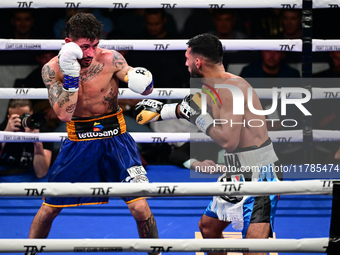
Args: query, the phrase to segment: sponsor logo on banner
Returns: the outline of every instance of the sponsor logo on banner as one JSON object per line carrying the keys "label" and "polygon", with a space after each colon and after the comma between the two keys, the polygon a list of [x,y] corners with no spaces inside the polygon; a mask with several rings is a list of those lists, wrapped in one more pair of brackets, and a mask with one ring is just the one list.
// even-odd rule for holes
{"label": "sponsor logo on banner", "polygon": [[281,143],[279,142],[283,143],[286,142],[290,142],[293,137],[276,137],[277,142]]}
{"label": "sponsor logo on banner", "polygon": [[216,252],[214,253],[219,252],[249,252],[249,249],[247,248],[201,248],[200,252]]}
{"label": "sponsor logo on banner", "polygon": [[122,252],[123,250],[123,248],[121,247],[74,247],[74,252]]}
{"label": "sponsor logo on banner", "polygon": [[93,190],[92,195],[106,196],[110,193],[110,189],[112,189],[112,187],[108,187],[107,189],[100,187],[93,187],[95,188],[91,188],[89,189]]}
{"label": "sponsor logo on banner", "polygon": [[177,186],[173,186],[172,188],[169,186],[158,186],[156,187],[160,190],[158,190],[158,194],[174,194],[175,192],[176,187],[179,187]]}
{"label": "sponsor logo on banner", "polygon": [[339,8],[339,5],[337,4],[328,4],[330,8]]}
{"label": "sponsor logo on banner", "polygon": [[121,96],[123,95],[126,90],[124,89],[119,89],[118,91],[118,95]]}
{"label": "sponsor logo on banner", "polygon": [[174,90],[164,90],[160,89],[159,91],[158,89],[158,96],[171,96],[171,95]]}
{"label": "sponsor logo on banner", "polygon": [[340,51],[340,45],[316,45],[315,50],[316,51]]}
{"label": "sponsor logo on banner", "polygon": [[279,49],[282,51],[292,51],[295,45],[296,44],[291,45],[291,46],[287,44],[283,44],[281,45],[282,44],[278,45],[282,48]]}
{"label": "sponsor logo on banner", "polygon": [[131,178],[133,178],[140,175],[144,175],[147,174],[147,173],[143,166],[134,166],[132,167],[131,167],[126,170],[129,174]]}
{"label": "sponsor logo on banner", "polygon": [[168,137],[162,137],[164,138],[160,137],[150,137],[153,139],[153,143],[165,143],[165,142],[167,138]]}
{"label": "sponsor logo on banner", "polygon": [[167,9],[171,9],[176,7],[174,6],[178,5],[176,3],[171,6],[171,4],[167,3],[161,3],[162,8]]}
{"label": "sponsor logo on banner", "polygon": [[113,3],[113,8],[118,9],[123,9],[128,8],[126,7],[130,4],[128,3]]}
{"label": "sponsor logo on banner", "polygon": [[112,50],[120,51],[125,50],[133,50],[133,45],[100,45],[100,47],[105,49]]}
{"label": "sponsor logo on banner", "polygon": [[240,191],[241,187],[242,187],[243,183],[236,184],[236,183],[234,184],[222,184],[223,187],[224,185],[224,192],[231,191]]}
{"label": "sponsor logo on banner", "polygon": [[6,49],[10,49],[14,50],[19,49],[41,49],[41,44],[39,43],[6,43],[5,46]]}
{"label": "sponsor logo on banner", "polygon": [[333,188],[333,182],[331,181],[321,181],[322,183],[322,187],[323,189],[327,189],[332,190]]}
{"label": "sponsor logo on banner", "polygon": [[22,94],[27,95],[29,91],[29,89],[16,89],[16,90],[15,94],[19,95],[17,94]]}
{"label": "sponsor logo on banner", "polygon": [[72,2],[65,2],[66,6],[64,7],[69,8],[79,8],[81,3],[82,2],[76,2],[78,3]]}
{"label": "sponsor logo on banner", "polygon": [[9,135],[4,135],[4,141],[30,141],[35,142],[39,141],[39,137],[37,136],[30,136],[32,137],[26,136]]}
{"label": "sponsor logo on banner", "polygon": [[325,98],[338,98],[338,96],[340,92],[324,92],[325,96]]}
{"label": "sponsor logo on banner", "polygon": [[153,249],[152,253],[153,251],[153,253],[158,252],[156,253],[163,252],[169,252],[172,248],[172,246],[162,247],[164,246],[151,246],[149,247]]}
{"label": "sponsor logo on banner", "polygon": [[18,4],[18,8],[31,8],[31,6],[33,2],[34,1],[29,1],[31,2],[17,2]]}
{"label": "sponsor logo on banner", "polygon": [[40,246],[40,248],[37,247],[39,246],[25,245],[23,246],[26,248],[25,255],[34,254],[36,254],[38,252],[43,252],[45,247],[47,246]]}
{"label": "sponsor logo on banner", "polygon": [[296,9],[294,8],[298,5],[296,4],[292,4],[294,5],[288,4],[281,4],[283,10],[284,9]]}
{"label": "sponsor logo on banner", "polygon": [[165,44],[167,45],[161,44],[154,44],[155,48],[155,50],[167,50],[170,45],[171,44]]}
{"label": "sponsor logo on banner", "polygon": [[209,7],[212,9],[221,9],[226,5],[224,4],[220,4],[222,5],[216,4],[209,4]]}
{"label": "sponsor logo on banner", "polygon": [[34,188],[24,188],[26,189],[23,189],[27,191],[26,196],[43,196],[45,188],[42,188],[40,192],[39,191],[38,189]]}

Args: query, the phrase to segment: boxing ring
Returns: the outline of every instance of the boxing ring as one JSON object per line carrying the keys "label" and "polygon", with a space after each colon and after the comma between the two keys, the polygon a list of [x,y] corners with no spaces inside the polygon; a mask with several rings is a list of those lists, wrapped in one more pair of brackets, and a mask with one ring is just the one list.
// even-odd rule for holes
{"label": "boxing ring", "polygon": [[[333,180],[287,181],[276,183],[213,183],[203,177],[189,180],[188,175],[190,171],[166,166],[156,166],[150,168],[148,175],[152,183],[142,184],[100,183],[44,183],[40,182],[0,183],[0,207],[1,225],[9,227],[14,223],[6,222],[6,218],[10,218],[10,205],[17,216],[21,216],[20,211],[22,204],[29,212],[29,218],[25,224],[32,219],[43,196],[107,196],[114,197],[135,195],[149,197],[148,201],[157,221],[161,217],[172,217],[176,220],[158,224],[160,239],[140,239],[132,234],[137,231],[125,225],[114,225],[113,228],[127,227],[127,233],[112,237],[112,233],[106,235],[104,240],[100,233],[85,232],[77,239],[67,234],[67,230],[60,229],[58,235],[51,235],[49,239],[25,239],[29,229],[22,229],[27,232],[19,235],[11,232],[11,239],[3,233],[0,240],[0,253],[57,252],[69,253],[78,252],[96,253],[129,252],[186,252],[211,252],[215,251],[242,252],[326,253],[330,255],[340,254],[340,223],[338,219],[340,204],[340,184]],[[321,236],[310,238],[298,237],[294,239],[288,238],[250,240],[224,239],[193,239],[187,236],[182,238],[180,232],[190,222],[197,225],[200,216],[209,200],[205,196],[222,195],[273,195],[282,195],[281,203],[285,204],[292,215],[303,204],[302,200],[311,201],[304,209],[313,211],[313,206],[321,205],[317,212],[324,216],[317,220],[323,223]],[[105,0],[74,2],[39,0],[27,2],[16,2],[9,0],[3,0],[0,8],[67,8],[71,7],[84,8],[182,8],[293,8],[303,9],[303,30],[304,36],[302,40],[221,40],[224,48],[230,50],[269,50],[302,52],[302,77],[311,77],[311,62],[305,59],[314,52],[327,51],[338,51],[340,47],[340,40],[324,40],[312,39],[307,35],[311,30],[312,8],[333,8],[335,2],[328,0],[308,1],[288,0],[283,3],[273,0],[252,2],[244,0],[231,2],[218,0],[213,2],[203,1],[194,3],[188,0],[179,2],[169,1],[165,2],[151,1],[142,4],[135,0],[123,4],[113,3]],[[285,141],[308,144],[312,142],[329,141],[340,141],[340,131],[312,130],[307,118],[306,124],[301,130],[283,131],[270,131],[269,135],[273,142]],[[117,50],[125,49],[134,50],[186,50],[186,40],[101,40],[99,47]],[[119,212],[116,220],[122,218],[126,221],[127,215],[126,208],[116,200],[117,208],[103,206],[103,210],[91,205],[89,210],[78,208],[60,215],[56,220],[58,225],[64,217],[69,217],[68,224],[62,226],[72,228],[73,217],[81,217],[86,223],[78,227],[86,231],[87,225],[92,229],[90,216],[104,215],[108,217],[115,213]],[[130,133],[137,143],[211,141],[210,137],[203,134],[175,133]],[[0,39],[0,50],[60,50],[64,40],[22,40]],[[0,132],[0,142],[19,142],[26,141],[59,142],[67,137],[66,133],[50,133],[30,134],[18,132]],[[191,89],[155,88],[152,94],[145,97],[134,93],[127,89],[119,89],[119,99],[183,99]],[[47,89],[19,88],[0,88],[0,99],[20,98],[35,99],[47,99]],[[331,93],[337,98],[340,88],[312,88],[307,84],[305,88],[310,91],[313,100],[324,99]],[[260,99],[272,99],[272,89],[255,89]],[[179,213],[157,212],[160,207],[164,210],[183,207],[188,212],[196,211],[188,215],[179,209]],[[160,168],[168,168],[175,172],[175,176],[167,178],[167,171],[161,172]],[[188,222],[179,225],[174,224],[181,216]],[[295,225],[301,221],[313,231],[312,226],[297,217]],[[333,170],[340,179],[339,166],[334,166]],[[163,229],[169,230],[171,226],[175,226],[171,236]],[[291,219],[288,212],[281,220]],[[291,99],[300,96],[291,94]],[[312,216],[306,216],[307,220],[311,220]],[[105,218],[103,225],[108,224]],[[154,140],[155,136],[162,138]],[[20,201],[17,197],[24,197]],[[292,231],[291,235],[298,235]]]}

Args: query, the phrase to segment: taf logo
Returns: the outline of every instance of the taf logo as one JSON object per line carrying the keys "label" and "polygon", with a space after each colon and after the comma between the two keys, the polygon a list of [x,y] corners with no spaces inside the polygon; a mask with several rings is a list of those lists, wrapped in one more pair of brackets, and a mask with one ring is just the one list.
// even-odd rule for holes
{"label": "taf logo", "polygon": [[94,122],[93,129],[93,131],[102,131],[104,127],[98,122]]}
{"label": "taf logo", "polygon": [[232,175],[231,178],[232,182],[245,182],[245,178],[244,178],[243,174],[239,174],[241,175]]}

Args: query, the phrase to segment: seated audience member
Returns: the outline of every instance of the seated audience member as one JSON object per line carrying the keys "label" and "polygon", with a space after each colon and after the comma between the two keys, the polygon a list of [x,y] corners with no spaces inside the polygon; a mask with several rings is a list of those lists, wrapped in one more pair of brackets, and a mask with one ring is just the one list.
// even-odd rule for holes
{"label": "seated audience member", "polygon": [[213,11],[213,20],[215,27],[215,29],[210,31],[209,33],[215,35],[220,39],[245,39],[249,37],[245,34],[235,29],[236,21],[236,17],[233,11],[228,9],[217,9]]}
{"label": "seated audience member", "polygon": [[240,74],[241,77],[248,78],[263,78],[265,77],[276,78],[274,77],[283,78],[287,77],[292,78],[296,78],[300,77],[299,72],[295,69],[292,68],[287,64],[283,61],[285,56],[285,52],[279,51],[262,51],[261,54],[262,59],[243,68]]}
{"label": "seated audience member", "polygon": [[287,9],[286,9],[282,11],[280,19],[282,24],[283,31],[282,32],[278,34],[278,38],[289,39],[301,39],[302,35],[302,17],[301,10]]}
{"label": "seated audience member", "polygon": [[[0,175],[11,175],[18,174],[30,171],[34,173],[38,178],[42,178],[46,176],[51,163],[52,151],[53,143],[31,142],[15,142],[11,143],[1,142],[0,163]],[[23,99],[11,99],[8,108],[8,114],[7,119],[2,122],[0,126],[0,131],[17,132],[40,133],[39,126],[30,128],[27,120],[26,125],[22,122],[22,116],[25,114],[33,114],[31,100]]]}
{"label": "seated audience member", "polygon": [[[152,51],[132,51],[126,56],[126,60],[133,66],[143,66],[152,72],[155,87],[160,88],[172,88],[176,87],[179,88],[184,87],[185,83],[187,80],[185,76],[187,72],[185,66],[178,64],[185,62],[184,57],[184,51],[172,51],[166,50],[167,43],[160,44],[159,48]],[[148,9],[145,13],[147,25],[147,31],[139,35],[139,39],[175,39],[176,35],[172,33],[166,28],[167,19],[163,9]]]}
{"label": "seated audience member", "polygon": [[[44,35],[38,32],[34,27],[34,19],[32,10],[28,9],[17,9],[12,12],[11,18],[11,25],[10,30],[8,30],[6,34],[2,34],[0,38],[11,39],[45,39]],[[34,55],[34,51],[30,50],[12,50],[10,51],[6,51],[0,52],[1,56],[0,58],[0,62],[6,64],[14,64],[12,65],[18,64],[29,65],[35,63]]]}

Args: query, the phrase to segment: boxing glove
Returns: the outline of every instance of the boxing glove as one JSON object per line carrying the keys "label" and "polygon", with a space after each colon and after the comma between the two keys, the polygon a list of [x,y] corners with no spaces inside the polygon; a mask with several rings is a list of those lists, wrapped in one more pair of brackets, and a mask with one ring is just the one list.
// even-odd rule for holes
{"label": "boxing glove", "polygon": [[58,60],[59,66],[61,70],[64,75],[63,86],[64,90],[70,92],[74,92],[78,91],[79,87],[79,75],[81,67],[77,59],[81,59],[83,57],[83,53],[81,49],[77,44],[73,42],[69,42],[69,43],[64,44],[59,52],[58,56]]}
{"label": "boxing glove", "polygon": [[185,97],[181,103],[180,108],[180,113],[184,118],[188,120],[195,125],[203,132],[208,136],[208,132],[209,128],[213,126],[213,119],[209,113],[203,115],[202,112],[202,102],[201,97],[202,97],[200,93],[194,93],[196,94],[191,94]]}
{"label": "boxing glove", "polygon": [[136,120],[137,123],[141,125],[156,121],[166,120],[173,119],[178,119],[178,117],[176,111],[178,103],[170,104],[163,104],[163,103],[156,100],[148,99],[143,99],[143,100],[136,104],[136,105],[134,109],[134,116]]}
{"label": "boxing glove", "polygon": [[127,75],[124,78],[125,82],[127,82],[129,87],[133,92],[138,93],[143,95],[147,95],[151,93],[153,89],[153,78],[151,72],[146,69],[146,68],[141,67],[137,67],[129,70]]}

